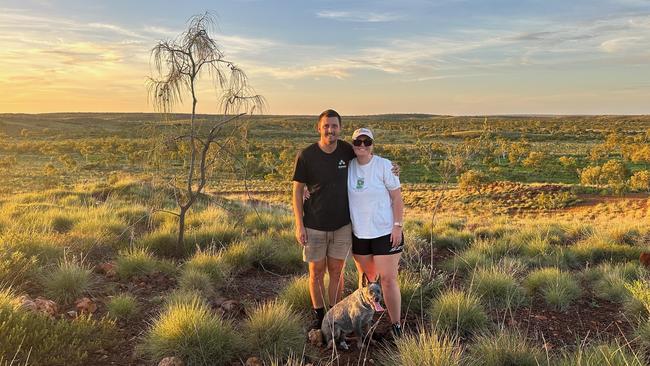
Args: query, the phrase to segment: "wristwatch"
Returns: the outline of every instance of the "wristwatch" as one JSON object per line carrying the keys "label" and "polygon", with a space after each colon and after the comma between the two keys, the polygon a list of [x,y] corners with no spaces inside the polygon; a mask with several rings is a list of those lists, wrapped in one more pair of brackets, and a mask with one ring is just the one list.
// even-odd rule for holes
{"label": "wristwatch", "polygon": [[396,221],[395,223],[394,221],[394,226],[403,227],[403,223],[398,221]]}

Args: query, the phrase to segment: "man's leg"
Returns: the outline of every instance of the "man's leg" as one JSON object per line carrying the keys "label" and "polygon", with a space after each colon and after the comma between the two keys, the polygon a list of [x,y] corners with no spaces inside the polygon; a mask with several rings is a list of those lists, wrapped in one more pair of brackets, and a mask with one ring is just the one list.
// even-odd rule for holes
{"label": "man's leg", "polygon": [[329,287],[328,291],[330,306],[332,306],[342,299],[342,297],[344,286],[344,268],[345,262],[344,260],[328,257],[327,260],[327,266],[329,277]]}
{"label": "man's leg", "polygon": [[325,294],[324,277],[325,272],[326,268],[326,258],[319,261],[309,262],[309,289],[313,307],[315,309],[323,308],[325,304],[324,298]]}

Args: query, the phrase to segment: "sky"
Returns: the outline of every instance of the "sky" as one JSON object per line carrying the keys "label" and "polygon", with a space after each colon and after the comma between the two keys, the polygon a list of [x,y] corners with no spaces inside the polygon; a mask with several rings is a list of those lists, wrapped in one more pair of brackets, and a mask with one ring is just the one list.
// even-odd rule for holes
{"label": "sky", "polygon": [[[473,0],[328,1],[188,0],[180,1],[124,0],[0,0],[0,113],[85,112],[147,112],[155,110],[147,98],[146,78],[154,75],[149,54],[159,40],[172,40],[183,31],[190,16],[208,11],[217,18],[218,26],[212,34],[228,59],[245,71],[255,91],[267,98],[266,114],[292,114],[315,115],[330,107],[345,115],[396,113],[422,113],[456,115],[535,114],[650,114],[650,0],[511,0],[493,1]],[[206,81],[199,86],[198,113],[218,113],[218,91]],[[176,106],[174,112],[190,112],[188,103]]]}

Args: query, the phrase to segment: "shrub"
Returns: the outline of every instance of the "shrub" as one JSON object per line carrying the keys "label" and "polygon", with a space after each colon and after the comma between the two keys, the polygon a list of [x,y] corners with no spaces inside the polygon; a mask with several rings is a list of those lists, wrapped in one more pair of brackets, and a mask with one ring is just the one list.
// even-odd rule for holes
{"label": "shrub", "polygon": [[506,365],[529,366],[537,366],[542,364],[546,357],[543,351],[530,344],[524,336],[517,332],[503,330],[495,335],[483,335],[477,338],[474,343],[470,346],[468,361],[469,365],[484,366],[501,366]]}
{"label": "shrub", "polygon": [[601,166],[588,166],[580,171],[580,183],[583,185],[601,185]]}
{"label": "shrub", "polygon": [[646,192],[650,190],[650,171],[646,170],[642,170],[634,173],[630,179],[630,183],[629,184],[632,189],[639,191],[646,191]]}
{"label": "shrub", "polygon": [[75,222],[71,217],[63,215],[58,215],[51,218],[51,226],[54,231],[58,233],[66,233],[73,229]]}
{"label": "shrub", "polygon": [[445,276],[441,275],[437,275],[432,278],[427,274],[419,273],[403,270],[398,275],[398,282],[401,293],[402,302],[401,307],[404,315],[411,311],[419,315],[431,301],[431,300],[442,288],[445,281]]}
{"label": "shrub", "polygon": [[281,230],[291,228],[293,224],[293,220],[292,217],[282,212],[278,211],[258,210],[257,212],[253,211],[246,214],[244,218],[244,227],[245,227],[256,232],[265,232],[271,230]]}
{"label": "shrub", "polygon": [[44,285],[45,293],[48,297],[65,304],[70,303],[79,298],[91,287],[91,270],[87,268],[80,262],[76,260],[66,260],[60,262],[58,266],[54,271],[50,272],[44,280]]}
{"label": "shrub", "polygon": [[231,244],[231,245],[221,253],[221,259],[227,264],[234,274],[240,273],[244,272],[252,267],[256,259],[257,254],[252,246],[247,243],[241,242]]}
{"label": "shrub", "polygon": [[474,295],[457,290],[450,290],[443,293],[437,298],[432,303],[430,311],[432,322],[438,330],[455,333],[462,337],[469,335],[475,332],[483,330],[488,324],[488,317],[480,303],[479,299]]}
{"label": "shrub", "polygon": [[173,264],[156,259],[146,248],[130,248],[130,249],[121,251],[116,260],[116,271],[119,277],[123,279],[128,279],[137,275],[150,274],[157,271],[168,272],[174,271]]}
{"label": "shrub", "polygon": [[108,314],[116,318],[124,320],[128,320],[132,318],[137,314],[138,310],[138,304],[136,299],[132,296],[128,294],[121,294],[111,298],[107,304]]}
{"label": "shrub", "polygon": [[[166,257],[172,257],[179,256],[179,253],[177,245],[177,235],[166,231],[154,231],[142,237],[138,243],[138,246],[149,249],[153,253],[159,256]],[[180,254],[180,257],[184,257],[187,253],[183,247]]]}
{"label": "shrub", "polygon": [[532,293],[540,292],[547,304],[548,304],[559,310],[565,310],[569,305],[573,301],[579,297],[581,293],[580,287],[577,281],[568,273],[562,272],[556,268],[542,268],[530,273],[524,282],[524,286]]}
{"label": "shrub", "polygon": [[187,365],[228,365],[237,352],[240,340],[230,324],[211,313],[210,309],[199,296],[195,295],[190,301],[173,303],[166,306],[147,331],[141,348],[144,353],[156,362],[166,356],[176,356],[182,359]]}
{"label": "shrub", "polygon": [[302,249],[296,242],[292,233],[284,233],[276,234],[263,234],[252,239],[248,243],[255,256],[253,264],[285,274],[298,272],[304,269],[304,263],[302,259]]}
{"label": "shrub", "polygon": [[214,248],[211,248],[207,250],[199,250],[195,252],[191,259],[186,262],[184,266],[185,270],[196,270],[204,272],[208,274],[214,286],[219,287],[223,285],[225,281],[229,276],[231,270],[229,266]]}
{"label": "shrub", "polygon": [[85,316],[81,316],[72,320],[57,320],[41,314],[3,308],[0,305],[0,355],[15,355],[14,363],[27,363],[31,365],[87,365],[92,363],[92,355],[97,351],[110,348],[114,344],[117,333],[113,322],[107,319],[95,320]]}
{"label": "shrub", "polygon": [[190,268],[186,268],[182,273],[179,281],[179,285],[180,289],[185,290],[192,290],[197,291],[203,295],[207,297],[211,296],[215,292],[214,288],[214,284],[209,274],[198,269]]}
{"label": "shrub", "polygon": [[305,343],[300,316],[292,311],[291,307],[285,303],[277,301],[264,303],[254,308],[244,325],[244,333],[246,334],[247,350],[254,354],[261,355],[266,358],[275,357],[284,358],[289,356],[293,352],[303,349]]}
{"label": "shrub", "polygon": [[38,262],[35,256],[27,256],[21,251],[6,247],[0,245],[0,284],[10,284],[16,286],[24,286],[28,285],[30,281],[36,277],[37,264]]}
{"label": "shrub", "polygon": [[312,303],[309,290],[309,278],[306,276],[299,276],[293,278],[279,294],[278,299],[286,303],[298,311],[309,312],[312,308]]}
{"label": "shrub", "polygon": [[561,359],[557,363],[558,366],[587,366],[596,365],[619,366],[642,366],[647,364],[643,355],[634,352],[625,346],[613,343],[607,344],[593,345],[584,347],[580,347],[575,351],[571,353],[565,353]]}
{"label": "shrub", "polygon": [[639,279],[642,275],[644,271],[640,266],[633,263],[619,264],[602,263],[596,267],[586,270],[584,275],[585,279],[589,282],[597,297],[611,301],[618,302],[623,302],[630,296],[629,291],[626,287],[626,283]]}
{"label": "shrub", "polygon": [[635,247],[623,244],[617,244],[599,237],[593,236],[580,241],[569,248],[570,251],[575,257],[578,263],[583,264],[589,263],[594,265],[605,261],[612,262],[624,262],[637,259],[642,251],[640,247]]}
{"label": "shrub", "polygon": [[382,353],[383,364],[391,366],[447,366],[462,365],[462,350],[457,340],[446,335],[439,335],[434,332],[419,331],[417,334],[406,334],[395,341],[395,350],[387,350]]}
{"label": "shrub", "polygon": [[650,285],[648,282],[647,278],[641,280],[637,280],[630,284],[625,284],[626,289],[628,290],[630,295],[626,301],[625,306],[626,312],[635,318],[640,319],[647,320],[650,315]]}
{"label": "shrub", "polygon": [[625,184],[627,177],[630,173],[628,169],[623,162],[616,160],[610,160],[603,164],[601,169],[600,176],[601,181],[602,181],[609,185],[616,186]]}
{"label": "shrub", "polygon": [[517,282],[513,276],[495,266],[489,269],[478,269],[474,271],[470,280],[471,291],[475,292],[480,298],[488,303],[491,307],[514,309],[527,302],[528,299],[524,290]]}
{"label": "shrub", "polygon": [[458,179],[458,186],[461,190],[470,191],[475,190],[480,193],[482,185],[488,181],[487,176],[483,172],[475,170],[468,170],[460,175]]}

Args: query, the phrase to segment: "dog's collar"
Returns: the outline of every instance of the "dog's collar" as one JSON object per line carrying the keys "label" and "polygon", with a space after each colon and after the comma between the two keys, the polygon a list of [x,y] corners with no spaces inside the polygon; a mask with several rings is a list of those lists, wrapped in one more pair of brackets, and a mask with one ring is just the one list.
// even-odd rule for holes
{"label": "dog's collar", "polygon": [[360,297],[360,301],[363,307],[365,308],[372,309],[374,310],[374,306],[371,306],[374,304],[369,303],[363,294],[363,291],[359,291],[359,292],[358,296]]}

